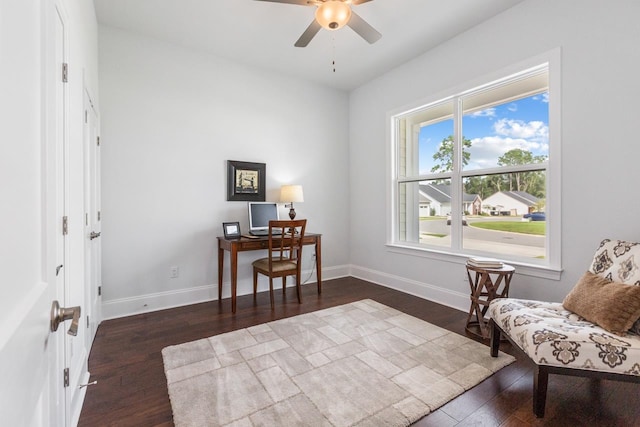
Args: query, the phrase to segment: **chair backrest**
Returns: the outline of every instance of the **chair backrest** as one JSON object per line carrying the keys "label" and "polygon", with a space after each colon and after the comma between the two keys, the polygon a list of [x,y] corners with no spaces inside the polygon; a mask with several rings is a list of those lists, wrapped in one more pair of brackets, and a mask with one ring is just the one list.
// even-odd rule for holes
{"label": "chair backrest", "polygon": [[282,261],[287,260],[296,262],[301,256],[303,247],[302,242],[304,236],[306,225],[306,218],[299,220],[273,220],[269,221],[269,232],[268,236],[269,244],[269,262],[271,271],[271,263],[275,261]]}
{"label": "chair backrest", "polygon": [[593,261],[589,269],[590,272],[612,281],[633,285],[640,285],[640,269],[637,264],[640,264],[640,243],[630,242],[619,240],[604,239],[601,243],[594,256]]}

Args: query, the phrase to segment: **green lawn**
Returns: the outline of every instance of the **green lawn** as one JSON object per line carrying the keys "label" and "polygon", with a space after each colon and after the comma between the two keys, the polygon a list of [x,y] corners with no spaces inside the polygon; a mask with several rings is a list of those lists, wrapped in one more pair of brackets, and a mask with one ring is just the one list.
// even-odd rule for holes
{"label": "green lawn", "polygon": [[530,222],[524,221],[489,221],[485,222],[476,222],[470,223],[470,226],[491,230],[511,232],[538,235],[545,235],[546,229],[546,222],[542,221],[534,221]]}

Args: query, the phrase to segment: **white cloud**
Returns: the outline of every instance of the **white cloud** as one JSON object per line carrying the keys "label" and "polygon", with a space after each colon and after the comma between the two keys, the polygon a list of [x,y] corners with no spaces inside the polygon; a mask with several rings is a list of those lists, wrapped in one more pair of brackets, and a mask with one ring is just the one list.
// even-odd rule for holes
{"label": "white cloud", "polygon": [[518,109],[518,105],[514,103],[512,103],[506,108],[511,112],[516,112]]}
{"label": "white cloud", "polygon": [[541,153],[548,153],[548,139],[531,139],[495,136],[486,136],[488,137],[475,138],[471,140],[472,144],[469,150],[470,155],[470,163],[466,169],[472,169],[496,167],[498,159],[507,152],[514,149],[519,149],[532,152],[535,156]]}
{"label": "white cloud", "polygon": [[477,111],[471,114],[472,119],[473,118],[478,117],[495,117],[496,115],[496,109],[494,108],[488,108],[483,110]]}
{"label": "white cloud", "polygon": [[533,99],[544,103],[548,103],[549,101],[549,94],[547,91],[539,96],[534,96]]}
{"label": "white cloud", "polygon": [[493,124],[495,132],[499,135],[507,137],[530,139],[532,138],[548,140],[549,130],[547,125],[541,121],[536,121],[526,122],[519,120],[501,119]]}

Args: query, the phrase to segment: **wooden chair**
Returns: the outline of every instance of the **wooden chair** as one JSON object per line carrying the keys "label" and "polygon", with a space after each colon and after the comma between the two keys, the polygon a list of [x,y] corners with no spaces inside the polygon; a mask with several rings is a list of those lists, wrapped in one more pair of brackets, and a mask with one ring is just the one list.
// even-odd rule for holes
{"label": "wooden chair", "polygon": [[268,257],[256,260],[252,263],[253,267],[253,278],[254,300],[257,292],[257,284],[258,272],[269,277],[269,287],[270,293],[271,309],[274,309],[273,280],[274,277],[282,277],[283,288],[283,295],[286,291],[286,276],[296,275],[296,286],[298,301],[302,304],[301,287],[301,269],[302,241],[304,236],[306,225],[306,219],[301,220],[287,220],[269,221],[268,247]]}

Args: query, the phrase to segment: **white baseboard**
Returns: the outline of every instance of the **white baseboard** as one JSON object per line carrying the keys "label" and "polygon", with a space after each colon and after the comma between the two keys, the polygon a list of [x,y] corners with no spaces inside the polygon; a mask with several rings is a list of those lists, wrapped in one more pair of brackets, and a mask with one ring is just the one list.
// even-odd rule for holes
{"label": "white baseboard", "polygon": [[102,301],[102,320],[105,320],[139,314],[209,301],[217,298],[217,287],[213,285],[202,286],[175,290],[143,295],[107,301]]}
{"label": "white baseboard", "polygon": [[[466,312],[469,308],[469,294],[461,293],[424,283],[366,268],[353,265],[346,265],[326,268],[322,268],[323,281],[344,277],[351,276],[406,293]],[[102,302],[102,319],[105,320],[210,301],[217,300],[217,285],[211,285],[202,286],[137,296]],[[315,273],[308,271],[302,275],[303,280],[307,280],[305,286],[315,284]],[[250,292],[242,289],[251,289],[251,285],[247,283],[238,283],[238,296],[250,294]],[[226,282],[223,286],[223,298],[230,298],[230,285]],[[259,292],[268,289],[263,279],[259,284]]]}
{"label": "white baseboard", "polygon": [[350,275],[357,278],[361,279],[431,301],[465,312],[469,311],[470,302],[470,298],[469,294],[462,293],[453,291],[425,283],[416,281],[366,268],[352,265],[350,269]]}
{"label": "white baseboard", "polygon": [[[218,290],[217,285],[200,286],[118,299],[107,301],[103,301],[101,306],[102,314],[102,320],[106,320],[188,305],[217,300]],[[343,266],[331,267],[322,269],[322,280],[329,280],[349,276],[350,266]],[[252,283],[238,283],[238,296],[247,295],[252,292]],[[302,273],[302,279],[307,281],[305,285],[316,284],[316,272],[308,271]],[[223,283],[223,298],[230,298],[230,283]],[[258,290],[263,291],[269,289],[263,278],[259,283]]]}

